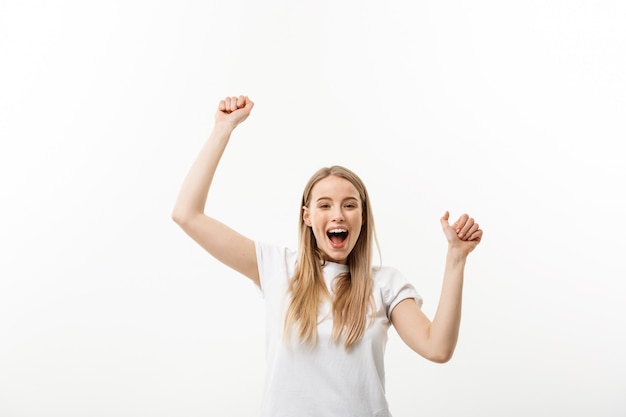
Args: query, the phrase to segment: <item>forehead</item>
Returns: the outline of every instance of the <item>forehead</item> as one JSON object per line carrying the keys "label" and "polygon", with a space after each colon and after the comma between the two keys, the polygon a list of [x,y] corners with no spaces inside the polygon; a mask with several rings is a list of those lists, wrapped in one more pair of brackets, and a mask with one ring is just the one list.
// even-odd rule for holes
{"label": "forehead", "polygon": [[331,175],[317,182],[313,187],[311,191],[311,199],[314,201],[321,198],[342,199],[352,197],[358,200],[360,199],[358,191],[352,183],[346,179],[338,176]]}

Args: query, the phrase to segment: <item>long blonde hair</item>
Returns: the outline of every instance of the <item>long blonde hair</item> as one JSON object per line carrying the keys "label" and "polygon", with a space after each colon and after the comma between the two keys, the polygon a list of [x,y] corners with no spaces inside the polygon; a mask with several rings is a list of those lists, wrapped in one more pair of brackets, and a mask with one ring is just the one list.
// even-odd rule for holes
{"label": "long blonde hair", "polygon": [[[374,226],[374,222],[368,193],[362,180],[353,172],[341,166],[332,166],[319,169],[310,179],[305,187],[300,207],[309,206],[312,189],[317,182],[331,175],[343,178],[351,182],[359,193],[362,206],[363,225],[358,239],[347,259],[348,272],[338,275],[334,282],[332,305],[333,331],[332,336],[337,343],[342,337],[345,349],[349,349],[362,338],[364,332],[368,325],[368,311],[374,315],[374,306],[372,292],[372,243],[375,241],[380,255]],[[288,288],[291,298],[285,321],[285,336],[288,336],[293,326],[296,325],[297,335],[301,342],[308,342],[313,346],[317,343],[318,306],[325,299],[331,298],[325,283],[322,272],[323,258],[311,228],[305,224],[303,211],[301,208],[299,219],[299,250],[295,271]]]}

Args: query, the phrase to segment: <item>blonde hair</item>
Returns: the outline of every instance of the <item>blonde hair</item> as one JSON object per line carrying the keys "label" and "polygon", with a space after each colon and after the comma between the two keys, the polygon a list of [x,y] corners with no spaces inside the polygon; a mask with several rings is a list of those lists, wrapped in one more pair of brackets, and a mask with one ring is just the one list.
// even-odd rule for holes
{"label": "blonde hair", "polygon": [[[358,239],[347,259],[348,271],[336,277],[333,288],[332,311],[333,324],[332,337],[336,343],[342,338],[345,349],[349,349],[362,338],[364,332],[368,325],[368,310],[373,315],[375,310],[372,293],[372,242],[376,243],[380,255],[368,193],[362,180],[353,172],[341,166],[332,166],[319,169],[310,179],[305,187],[300,207],[309,206],[312,189],[317,182],[329,176],[336,176],[350,181],[359,193],[362,206],[363,225]],[[318,308],[322,300],[331,298],[325,283],[322,272],[323,258],[311,228],[305,224],[302,208],[299,217],[299,250],[295,271],[288,288],[291,297],[285,320],[285,338],[289,335],[292,327],[296,326],[297,335],[301,342],[309,342],[312,347],[317,341]]]}

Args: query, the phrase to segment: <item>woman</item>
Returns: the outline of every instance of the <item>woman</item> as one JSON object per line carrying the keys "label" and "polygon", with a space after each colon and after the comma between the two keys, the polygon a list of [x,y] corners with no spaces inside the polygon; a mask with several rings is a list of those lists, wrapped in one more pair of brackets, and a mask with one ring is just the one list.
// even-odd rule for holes
{"label": "woman", "polygon": [[262,411],[262,416],[341,416],[391,416],[385,396],[383,357],[388,328],[392,324],[407,345],[426,359],[441,363],[450,360],[455,348],[460,325],[463,277],[467,256],[481,241],[483,231],[466,213],[450,226],[448,211],[440,220],[448,245],[443,284],[439,305],[432,321],[420,310],[421,298],[410,283],[394,267],[372,267],[371,251],[375,239],[374,220],[366,188],[356,174],[341,166],[323,168],[313,175],[304,190],[300,215],[299,247],[296,251],[249,239],[216,220],[204,214],[206,199],[220,159],[235,127],[249,116],[254,104],[247,96],[226,97],[219,103],[214,128],[183,183],[172,216],[185,232],[218,260],[252,280],[263,292],[267,307],[267,375]]}

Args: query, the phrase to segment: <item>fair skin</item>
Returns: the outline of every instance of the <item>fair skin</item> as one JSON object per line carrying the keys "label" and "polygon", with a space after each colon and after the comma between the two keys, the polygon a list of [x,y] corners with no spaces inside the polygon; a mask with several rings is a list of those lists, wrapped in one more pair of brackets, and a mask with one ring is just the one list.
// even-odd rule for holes
{"label": "fair skin", "polygon": [[343,178],[335,176],[329,176],[317,182],[312,189],[310,207],[304,206],[303,218],[306,225],[312,228],[318,247],[323,253],[326,260],[338,263],[346,264],[348,256],[356,244],[359,237],[363,220],[362,206],[358,192],[352,183]]}
{"label": "fair skin", "polygon": [[173,220],[193,239],[216,259],[247,277],[260,287],[260,281],[258,272],[255,245],[252,240],[240,234],[217,220],[204,214],[211,184],[219,162],[234,129],[249,116],[254,104],[250,99],[245,96],[228,97],[220,102],[216,111],[214,128],[195,160],[183,183],[172,213]]}
{"label": "fair skin", "polygon": [[412,300],[403,300],[392,310],[391,320],[402,340],[413,350],[422,356],[434,362],[443,363],[450,360],[454,352],[458,338],[461,316],[464,269],[467,257],[476,247],[480,242],[483,233],[474,219],[464,213],[452,226],[448,223],[450,213],[446,212],[440,220],[443,231],[448,243],[448,247],[445,264],[443,283],[438,306],[432,322]]}
{"label": "fair skin", "polygon": [[[254,104],[247,96],[226,97],[219,104],[215,116],[214,128],[195,160],[183,183],[172,213],[173,220],[193,239],[216,259],[260,285],[254,241],[244,236],[217,220],[205,214],[207,200],[216,169],[234,129],[249,116]],[[434,362],[447,362],[453,354],[459,334],[464,269],[467,257],[481,241],[483,232],[470,216],[463,214],[453,224],[449,225],[449,214],[447,211],[440,220],[448,245],[442,289],[437,310],[432,321],[420,310],[414,300],[408,299],[399,303],[391,313],[391,320],[403,341],[418,354]],[[311,227],[320,248],[329,261],[345,263],[359,236],[363,220],[362,203],[354,186],[348,181],[342,178],[331,176],[319,181],[313,188],[311,202],[308,207],[302,207],[305,223]]]}

